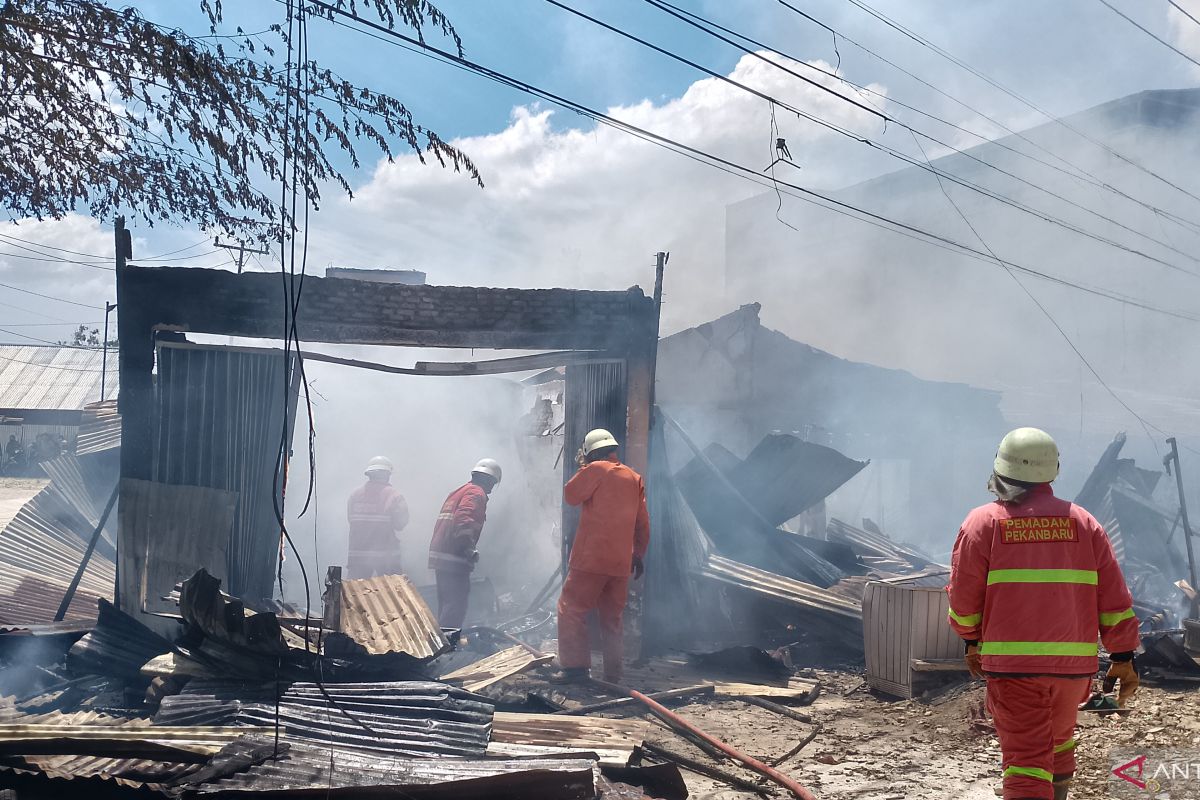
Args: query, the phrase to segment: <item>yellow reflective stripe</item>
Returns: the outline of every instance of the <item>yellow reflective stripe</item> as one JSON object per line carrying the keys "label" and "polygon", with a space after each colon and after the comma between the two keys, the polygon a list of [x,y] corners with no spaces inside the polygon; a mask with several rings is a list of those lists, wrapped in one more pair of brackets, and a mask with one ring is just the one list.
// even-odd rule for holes
{"label": "yellow reflective stripe", "polygon": [[1053,782],[1053,776],[1051,772],[1040,768],[1013,766],[1009,766],[1004,769],[1003,773],[1004,777],[1015,776],[1022,776]]}
{"label": "yellow reflective stripe", "polygon": [[1072,738],[1061,744],[1054,747],[1053,752],[1057,754],[1072,750],[1076,748],[1077,744],[1076,740]]}
{"label": "yellow reflective stripe", "polygon": [[1016,656],[1096,656],[1098,652],[1097,642],[1008,642],[986,641],[981,643],[980,648],[981,655]]}
{"label": "yellow reflective stripe", "polygon": [[1004,569],[989,571],[987,581],[988,585],[1004,583],[1069,583],[1074,584],[1097,585],[1097,572],[1093,570],[1055,569]]}
{"label": "yellow reflective stripe", "polygon": [[961,625],[969,627],[979,625],[982,620],[982,613],[966,615],[958,615],[953,609],[949,609],[949,617]]}
{"label": "yellow reflective stripe", "polygon": [[1124,620],[1135,618],[1134,610],[1130,608],[1125,610],[1117,612],[1101,612],[1099,615],[1099,623],[1101,626],[1110,627],[1115,625]]}

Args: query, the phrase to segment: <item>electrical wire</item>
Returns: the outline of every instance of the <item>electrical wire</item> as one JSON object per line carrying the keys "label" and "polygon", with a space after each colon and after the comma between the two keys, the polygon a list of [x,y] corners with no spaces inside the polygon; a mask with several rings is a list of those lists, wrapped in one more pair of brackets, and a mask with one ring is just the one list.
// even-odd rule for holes
{"label": "electrical wire", "polygon": [[[1008,274],[1052,325],[1081,362],[1109,394],[1129,413],[1139,422],[1158,454],[1158,446],[1150,432],[1151,426],[1165,437],[1166,432],[1150,423],[1133,409],[1104,379],[1047,308],[1020,279],[1014,271],[1008,268],[987,243],[947,190],[941,179],[937,178],[939,188],[946,199],[979,242],[997,262],[1003,266]],[[923,157],[929,159],[918,137],[914,134],[913,138]]]}
{"label": "electrical wire", "polygon": [[87,350],[100,349],[97,347],[89,347],[81,345],[68,344],[56,341],[48,340],[0,327],[0,333],[3,333],[27,339],[41,344],[57,346],[62,348]]}
{"label": "electrical wire", "polygon": [[43,248],[62,252],[74,255],[101,260],[106,260],[110,258],[109,256],[81,252],[59,247],[14,236],[10,234],[0,234],[3,238],[12,239],[24,244],[33,245]]}
{"label": "electrical wire", "polygon": [[0,287],[35,296],[55,301],[85,308],[103,310],[104,306],[96,306],[77,302],[58,297],[45,294],[0,282]]}
{"label": "electrical wire", "polygon": [[[61,366],[46,364],[0,355],[0,360],[8,362],[35,366],[44,369],[50,369],[71,372],[101,373],[102,369]],[[42,345],[27,345],[30,347],[39,347]],[[15,346],[27,346],[25,345],[12,345]]]}
{"label": "electrical wire", "polygon": [[[1200,272],[1196,272],[1084,228],[933,165],[914,158],[881,142],[856,133],[840,125],[810,113],[663,47],[565,4],[559,0],[544,0],[552,5],[699,71],[713,78],[774,104],[808,121],[884,153],[920,169],[936,173],[942,177],[1017,210],[1085,237],[1194,277],[1200,277]],[[894,121],[891,117],[837,93],[793,71],[788,71],[803,80],[830,92],[836,96],[887,121]],[[1011,178],[1027,183],[1024,179],[957,149],[922,132],[924,138],[999,171]],[[1194,257],[1184,253],[1190,259],[1200,261]]]}
{"label": "electrical wire", "polygon": [[89,268],[114,271],[115,267],[109,265],[87,262],[69,258],[59,257],[11,240],[7,237],[0,233],[0,243],[35,254],[36,258],[17,254],[1,254],[9,257],[24,258],[32,260],[47,261],[85,266]]}
{"label": "electrical wire", "polygon": [[[1200,203],[1200,197],[1156,172],[1124,155],[1110,146],[1092,137],[1063,119],[1052,114],[1026,98],[949,53],[944,49],[881,13],[862,0],[847,0],[847,1],[893,29],[899,32],[953,64],[966,71],[1054,123],[1107,152],[1116,158]],[[784,0],[776,0],[795,11],[796,9]]]}
{"label": "electrical wire", "polygon": [[[900,65],[785,0],[775,1],[800,17],[829,32],[834,36],[835,46],[839,37],[865,54],[888,66],[1012,136],[1070,168],[1064,172],[1091,185],[1161,214],[1176,224],[1195,233],[1200,231],[1200,223],[1180,216],[1135,197],[1102,179],[1075,163],[1051,150],[1024,132],[1013,129],[999,119],[910,71]],[[1071,131],[1070,126],[1044,112],[1038,112]],[[989,140],[989,143],[1004,146],[997,140]],[[974,136],[986,137],[970,132]]]}
{"label": "electrical wire", "polygon": [[[1108,224],[1113,225],[1199,264],[1200,259],[1188,252],[1089,207],[999,166],[967,150],[963,150],[920,131],[880,109],[868,107],[835,91],[821,83],[806,77],[785,65],[766,57],[761,53],[722,35],[711,28],[716,28],[733,36],[747,40],[759,48],[788,59],[801,66],[850,86],[873,94],[887,101],[887,96],[848,81],[835,73],[810,64],[709,21],[694,13],[685,11],[662,0],[643,0],[648,4],[773,67],[856,107],[874,113],[886,123],[891,123],[991,170],[1080,210]],[[1070,175],[1067,171],[999,143],[991,142],[983,136],[928,114],[912,106],[891,100],[903,107],[937,120],[1004,149]],[[933,162],[927,162],[930,169],[934,168]]]}
{"label": "electrical wire", "polygon": [[1193,22],[1200,26],[1200,19],[1198,19],[1182,7],[1174,0],[1168,0],[1169,4]]}
{"label": "electrical wire", "polygon": [[1120,17],[1159,43],[1182,57],[1194,65],[1200,68],[1200,61],[1171,44],[1136,21],[1118,9],[1106,0],[1097,0],[1103,5]]}
{"label": "electrical wire", "polygon": [[[321,0],[309,0],[310,4],[335,14],[349,18],[370,29],[380,32],[382,37],[348,24],[348,29],[385,41],[384,36],[413,44],[414,48],[401,48],[427,56],[445,60],[465,70],[539,98],[710,167],[770,189],[773,183],[754,169],[622,121],[602,112],[417,40],[342,10]],[[776,179],[775,183],[788,189],[785,194],[862,222],[993,265],[994,261],[989,254],[960,242],[867,210],[806,187]],[[1074,282],[1006,260],[1007,265],[1023,273],[1090,294],[1149,311],[1193,322],[1200,321],[1196,315],[1164,308],[1104,289]]]}

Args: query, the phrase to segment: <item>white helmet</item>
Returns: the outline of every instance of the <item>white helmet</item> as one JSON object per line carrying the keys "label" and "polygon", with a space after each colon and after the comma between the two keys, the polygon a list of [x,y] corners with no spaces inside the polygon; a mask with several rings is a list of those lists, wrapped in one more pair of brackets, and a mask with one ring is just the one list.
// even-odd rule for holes
{"label": "white helmet", "polygon": [[582,448],[585,455],[589,455],[594,451],[601,448],[619,446],[617,441],[610,432],[604,429],[594,429],[588,433],[585,437]]}
{"label": "white helmet", "polygon": [[394,469],[392,462],[387,457],[381,456],[371,458],[364,470],[364,474],[369,476],[373,473],[380,472],[390,475]]}
{"label": "white helmet", "polygon": [[1049,483],[1057,477],[1059,470],[1059,453],[1056,443],[1050,435],[1038,428],[1027,427],[1016,429],[1007,434],[1000,443],[994,463],[994,471],[1002,477],[1029,483]]}
{"label": "white helmet", "polygon": [[472,473],[477,473],[489,476],[493,478],[498,485],[501,481],[502,475],[502,471],[500,466],[496,460],[489,458],[483,458],[478,461],[476,465],[472,468]]}

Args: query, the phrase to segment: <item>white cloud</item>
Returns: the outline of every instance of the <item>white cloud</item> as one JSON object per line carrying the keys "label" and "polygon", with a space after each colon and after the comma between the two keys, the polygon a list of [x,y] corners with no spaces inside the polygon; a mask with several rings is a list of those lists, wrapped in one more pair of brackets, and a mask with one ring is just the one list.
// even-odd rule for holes
{"label": "white cloud", "polygon": [[[1187,15],[1171,5],[1166,6],[1168,19],[1170,24],[1170,39],[1181,50],[1200,61],[1200,25],[1195,20],[1200,18],[1200,3],[1195,0],[1176,0],[1180,7],[1186,11]],[[1200,67],[1191,64],[1189,71],[1193,77],[1200,77]],[[1188,14],[1196,19],[1189,19]]]}
{"label": "white cloud", "polygon": [[[515,108],[509,124],[502,132],[455,141],[480,166],[487,186],[482,191],[451,171],[420,165],[414,157],[381,164],[352,202],[338,201],[328,207],[314,226],[318,263],[423,267],[432,282],[618,288],[637,283],[649,288],[653,251],[663,248],[674,252],[667,282],[667,324],[696,321],[698,314],[724,311],[717,287],[724,264],[723,233],[725,206],[764,189],[603,125],[580,131],[571,113],[532,105]],[[768,102],[714,78],[693,83],[681,97],[661,103],[649,101],[606,110],[612,117],[760,171],[775,157]],[[878,124],[870,115],[753,57],[744,56],[730,77],[842,126],[872,133]],[[814,184],[842,184],[847,172],[839,155],[853,145],[840,136],[777,108],[776,121],[802,171],[784,167],[788,179]],[[790,68],[802,73],[804,66],[789,62]]]}

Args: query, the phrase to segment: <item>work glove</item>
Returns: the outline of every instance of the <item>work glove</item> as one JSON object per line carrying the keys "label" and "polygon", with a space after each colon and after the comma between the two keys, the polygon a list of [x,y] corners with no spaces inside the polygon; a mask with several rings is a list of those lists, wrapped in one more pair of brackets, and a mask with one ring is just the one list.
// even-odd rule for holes
{"label": "work glove", "polygon": [[634,555],[632,562],[631,572],[635,580],[640,580],[644,573],[644,563],[642,558]]}
{"label": "work glove", "polygon": [[1103,691],[1108,694],[1117,688],[1117,702],[1123,708],[1126,703],[1137,691],[1140,681],[1132,653],[1122,653],[1120,654],[1112,654],[1110,665],[1102,684]]}
{"label": "work glove", "polygon": [[985,677],[982,666],[982,661],[979,649],[978,642],[972,641],[966,642],[965,662],[969,672],[972,677],[981,679]]}

